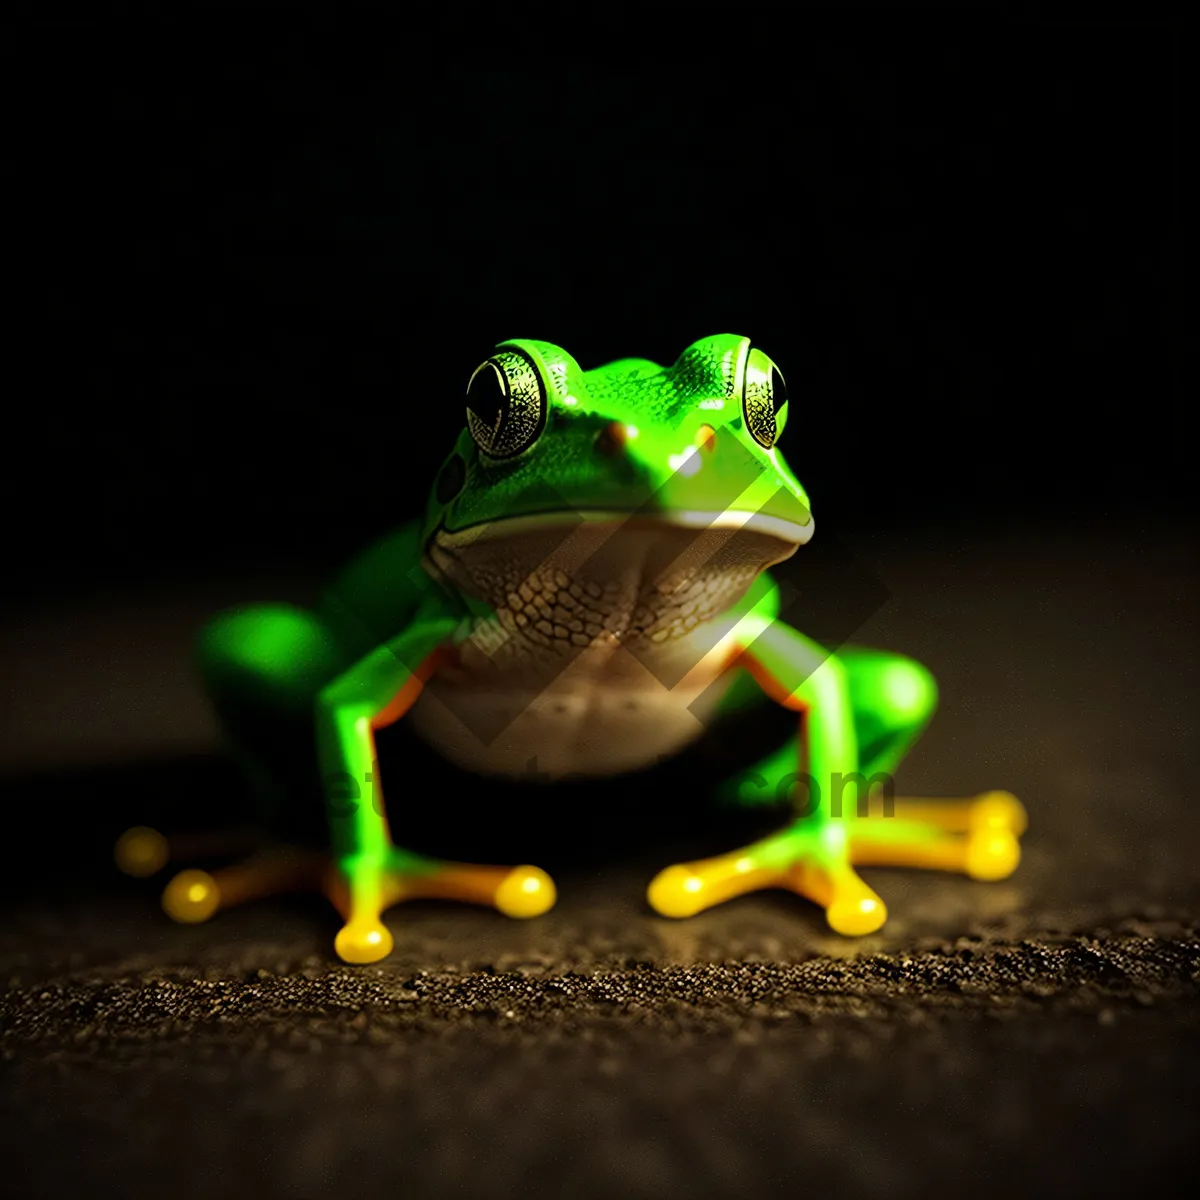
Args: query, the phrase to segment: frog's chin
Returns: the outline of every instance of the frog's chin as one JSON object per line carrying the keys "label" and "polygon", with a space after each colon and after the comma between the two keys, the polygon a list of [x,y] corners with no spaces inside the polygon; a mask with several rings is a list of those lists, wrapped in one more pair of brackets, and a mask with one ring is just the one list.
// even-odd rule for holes
{"label": "frog's chin", "polygon": [[610,527],[611,534],[626,530],[688,530],[739,531],[762,534],[777,539],[791,548],[780,557],[785,557],[810,540],[815,526],[810,515],[804,524],[761,512],[729,510],[725,511],[677,510],[660,513],[633,513],[610,510],[580,510],[533,514],[501,518],[477,523],[457,531],[440,528],[433,539],[442,549],[451,550],[484,542],[509,539],[582,524]]}
{"label": "frog's chin", "polygon": [[674,511],[668,514],[586,513],[506,518],[455,532],[439,530],[428,544],[426,562],[433,573],[500,612],[507,610],[519,626],[521,610],[555,632],[586,638],[602,627],[625,637],[675,638],[735,604],[760,572],[790,557],[812,534],[811,522],[805,526],[757,513],[695,513]]}

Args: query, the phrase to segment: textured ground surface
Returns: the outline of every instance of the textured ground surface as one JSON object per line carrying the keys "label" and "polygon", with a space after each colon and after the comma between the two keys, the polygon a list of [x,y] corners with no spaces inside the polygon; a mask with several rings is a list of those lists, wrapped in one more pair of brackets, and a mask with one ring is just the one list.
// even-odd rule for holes
{"label": "textured ground surface", "polygon": [[[1166,1186],[1194,1159],[1200,1038],[1195,732],[1195,562],[1181,541],[1134,530],[969,546],[968,538],[857,550],[891,596],[858,637],[922,657],[941,681],[944,708],[901,772],[901,791],[950,796],[1005,785],[1025,799],[1033,821],[1021,870],[1001,885],[882,869],[867,874],[893,913],[882,933],[854,944],[828,936],[814,909],[784,894],[750,897],[683,923],[653,918],[640,901],[659,849],[635,861],[562,863],[559,908],[534,923],[429,902],[392,912],[398,951],[380,967],[349,969],[330,960],[333,918],[318,900],[280,900],[225,914],[205,928],[174,928],[156,911],[154,887],[106,875],[107,844],[126,818],[219,807],[231,777],[202,753],[212,732],[186,675],[186,638],[199,607],[240,595],[126,598],[88,610],[9,619],[2,650],[22,703],[6,715],[11,873],[0,940],[3,1148],[11,1195],[207,1196],[806,1195],[830,1187],[851,1195],[1108,1194]],[[76,680],[75,707],[63,716],[61,676]],[[46,752],[78,769],[49,771]]]}

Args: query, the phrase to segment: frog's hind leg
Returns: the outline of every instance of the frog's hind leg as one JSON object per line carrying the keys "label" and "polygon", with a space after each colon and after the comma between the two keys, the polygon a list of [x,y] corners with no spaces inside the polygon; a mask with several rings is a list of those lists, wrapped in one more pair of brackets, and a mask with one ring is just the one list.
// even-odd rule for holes
{"label": "frog's hind leg", "polygon": [[979,880],[1000,880],[1015,871],[1020,859],[1019,837],[1027,823],[1023,805],[1008,792],[995,791],[968,798],[939,800],[891,796],[891,775],[932,715],[936,702],[936,686],[926,670],[910,659],[874,650],[847,647],[841,654],[855,713],[862,776],[867,786],[847,814],[850,859],[855,865],[913,867],[961,872]]}
{"label": "frog's hind leg", "polygon": [[309,848],[323,815],[317,776],[311,712],[315,694],[339,669],[340,655],[331,633],[315,614],[289,604],[244,606],[216,616],[202,631],[197,646],[200,673],[234,753],[252,780],[260,807],[260,830],[240,834],[165,838],[145,829],[129,831],[117,845],[118,862],[131,873],[148,875],[171,859],[233,853],[269,842],[284,844],[234,865],[210,872],[191,869],[176,874],[163,892],[163,907],[174,920],[191,923],[206,920],[219,910],[272,894],[322,887],[329,858],[327,852]]}
{"label": "frog's hind leg", "polygon": [[230,749],[250,780],[258,806],[258,823],[277,841],[324,845],[324,805],[320,790],[313,725],[313,706],[317,693],[342,667],[342,654],[331,632],[317,614],[290,604],[264,604],[236,608],[216,616],[201,632],[197,646],[198,670]]}

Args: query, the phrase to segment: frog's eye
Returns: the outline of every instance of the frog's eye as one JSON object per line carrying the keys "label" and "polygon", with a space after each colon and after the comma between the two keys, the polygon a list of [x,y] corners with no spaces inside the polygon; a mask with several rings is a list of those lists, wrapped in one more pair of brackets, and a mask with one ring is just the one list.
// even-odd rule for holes
{"label": "frog's eye", "polygon": [[762,351],[751,348],[743,376],[743,413],[747,429],[758,443],[768,449],[775,445],[786,423],[788,398],[785,380],[777,367]]}
{"label": "frog's eye", "polygon": [[511,348],[502,348],[477,368],[468,383],[466,399],[467,424],[472,437],[484,453],[495,458],[510,458],[531,447],[544,428],[547,412],[546,390],[540,375],[532,360],[524,352]]}

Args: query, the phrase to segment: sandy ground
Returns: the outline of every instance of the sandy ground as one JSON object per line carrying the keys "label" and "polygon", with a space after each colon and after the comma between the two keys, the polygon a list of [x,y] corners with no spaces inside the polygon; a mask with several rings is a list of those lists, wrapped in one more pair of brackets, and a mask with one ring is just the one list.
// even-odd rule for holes
{"label": "sandy ground", "polygon": [[[266,595],[270,581],[231,580],[198,591],[149,591],[8,616],[0,644],[9,684],[3,752],[11,850],[0,939],[3,1142],[9,1195],[245,1196],[584,1196],[887,1195],[1116,1194],[1153,1186],[1173,1194],[1197,1132],[1200,823],[1194,798],[1197,572],[1185,540],[1134,528],[981,541],[973,536],[855,544],[863,579],[884,582],[883,598],[855,636],[923,659],[941,682],[943,708],[899,775],[902,791],[946,797],[1006,786],[1025,800],[1032,822],[1019,872],[1000,885],[906,871],[866,871],[892,913],[881,933],[854,943],[830,936],[813,906],[783,893],[747,897],[683,923],[654,918],[641,896],[666,847],[645,845],[617,796],[591,819],[624,854],[563,857],[558,908],[532,923],[430,901],[392,910],[397,952],[378,967],[348,968],[331,957],[334,916],[320,899],[282,898],[223,914],[205,927],[173,927],[156,908],[156,884],[116,878],[108,860],[112,836],[130,821],[236,816],[238,782],[215,753],[211,721],[187,669],[187,641],[211,604]],[[828,599],[814,609],[815,632],[837,628],[839,609]],[[276,594],[305,597],[305,581],[278,579]],[[872,608],[868,583],[846,593]]]}

